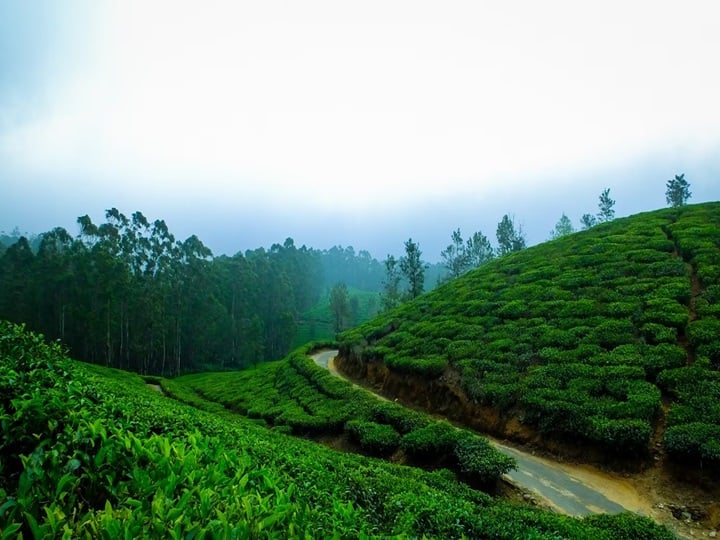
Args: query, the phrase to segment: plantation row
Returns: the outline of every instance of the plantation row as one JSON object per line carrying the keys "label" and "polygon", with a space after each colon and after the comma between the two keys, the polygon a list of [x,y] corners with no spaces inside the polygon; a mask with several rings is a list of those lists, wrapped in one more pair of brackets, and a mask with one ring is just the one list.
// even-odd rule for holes
{"label": "plantation row", "polygon": [[356,455],[333,452],[311,442],[268,430],[231,413],[203,411],[161,396],[134,374],[68,361],[57,346],[46,346],[41,337],[5,322],[0,324],[0,538],[54,538],[58,537],[121,538],[158,537],[181,538],[333,538],[408,537],[449,538],[527,538],[670,539],[673,534],[647,519],[629,514],[614,516],[599,515],[578,520],[526,507],[499,502],[456,481],[447,469],[430,473]]}
{"label": "plantation row", "polygon": [[379,401],[364,391],[356,389],[317,366],[306,354],[316,345],[309,344],[293,352],[283,361],[264,364],[241,372],[210,373],[182,376],[165,385],[166,392],[179,399],[185,399],[190,391],[205,399],[252,418],[259,419],[282,431],[311,436],[347,433],[365,453],[375,456],[389,456],[401,449],[412,463],[447,467],[461,474],[464,480],[474,485],[490,487],[505,473],[514,467],[514,460],[494,449],[487,440],[465,430],[456,429],[446,422],[437,421],[394,403]]}
{"label": "plantation row", "polygon": [[[645,454],[661,407],[662,390],[676,398],[664,447],[675,457],[720,461],[703,440],[708,434],[720,432],[717,414],[697,414],[717,401],[716,376],[720,363],[720,203],[713,203],[652,212],[614,221],[497,260],[426,295],[340,336],[341,355],[363,361],[378,359],[397,372],[437,378],[450,368],[459,372],[465,393],[477,402],[494,407],[504,415],[518,417],[541,432],[557,438],[580,439],[621,456]],[[693,380],[689,374],[701,373],[692,400],[687,387],[669,380]]]}

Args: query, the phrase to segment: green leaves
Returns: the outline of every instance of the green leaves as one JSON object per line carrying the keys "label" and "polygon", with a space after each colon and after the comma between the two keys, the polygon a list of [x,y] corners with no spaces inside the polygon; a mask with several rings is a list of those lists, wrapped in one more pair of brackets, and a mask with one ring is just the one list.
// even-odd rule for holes
{"label": "green leaves", "polygon": [[[15,410],[27,400],[44,400],[49,406],[37,432],[28,439],[16,430],[5,431],[0,452],[3,479],[0,489],[0,538],[84,538],[129,539],[148,536],[190,539],[213,538],[368,538],[372,537],[497,538],[534,537],[612,538],[603,532],[621,526],[638,527],[631,517],[588,525],[564,516],[505,504],[456,481],[453,474],[446,470],[429,473],[351,454],[334,452],[317,444],[279,434],[224,411],[206,412],[171,400],[150,389],[139,377],[124,372],[69,362],[40,345],[36,357],[44,359],[46,369],[31,375],[31,371],[6,369],[12,362],[0,355],[0,382],[9,393],[0,394],[4,407],[16,401],[6,415],[13,422]],[[402,414],[396,404],[377,404],[358,408],[379,421],[366,423],[369,434],[389,434],[388,424],[381,428],[380,418],[419,433],[428,449],[439,440],[468,475],[488,479],[506,469],[483,440],[443,424],[422,424],[417,413]],[[4,326],[0,341],[13,342],[16,354],[33,347],[33,339],[16,327]],[[331,383],[295,360],[315,388],[331,388]],[[662,538],[661,532],[651,530],[644,538]],[[269,372],[279,374],[279,366]]]}

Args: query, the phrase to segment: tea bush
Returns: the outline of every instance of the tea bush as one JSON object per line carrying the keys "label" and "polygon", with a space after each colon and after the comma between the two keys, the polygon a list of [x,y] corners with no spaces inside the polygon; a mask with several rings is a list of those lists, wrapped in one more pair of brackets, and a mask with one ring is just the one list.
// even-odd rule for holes
{"label": "tea bush", "polygon": [[[580,440],[604,449],[616,448],[635,456],[649,443],[661,405],[661,390],[674,394],[672,371],[695,362],[702,373],[720,371],[720,203],[707,203],[675,209],[665,209],[620,219],[494,260],[479,268],[383,315],[385,333],[375,332],[379,322],[360,326],[348,334],[356,344],[359,335],[373,350],[384,351],[375,357],[397,373],[418,375],[431,380],[445,376],[448,368],[456,372],[467,396],[480,404],[492,406],[505,416],[514,415],[550,436]],[[633,382],[627,393],[613,391],[603,380],[603,367],[633,367],[632,374],[617,374]],[[581,380],[573,389],[559,373],[537,369],[554,365]],[[350,353],[348,337],[340,335],[341,355]],[[587,365],[591,370],[578,372],[577,364]]]}

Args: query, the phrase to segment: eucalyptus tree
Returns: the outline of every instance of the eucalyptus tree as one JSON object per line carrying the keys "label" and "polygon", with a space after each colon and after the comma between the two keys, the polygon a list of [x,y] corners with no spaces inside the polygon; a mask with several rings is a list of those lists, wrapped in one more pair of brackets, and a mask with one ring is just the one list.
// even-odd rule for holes
{"label": "eucalyptus tree", "polygon": [[550,233],[550,239],[552,240],[571,234],[575,231],[571,221],[564,212],[556,224],[554,229]]}
{"label": "eucalyptus tree", "polygon": [[4,314],[4,318],[18,323],[27,322],[31,324],[35,322],[34,297],[35,257],[27,237],[21,236],[13,245],[9,246],[3,255],[0,267],[0,308]]}
{"label": "eucalyptus tree", "polygon": [[385,278],[383,282],[383,291],[381,295],[382,308],[385,312],[398,306],[400,302],[400,287],[401,275],[397,259],[392,255],[388,254],[387,258],[383,262],[385,269]]}
{"label": "eucalyptus tree", "polygon": [[42,277],[37,280],[37,288],[38,326],[51,338],[65,339],[66,319],[69,305],[72,301],[73,259],[75,242],[70,234],[62,227],[58,227],[42,235],[36,259],[37,274]]}
{"label": "eucalyptus tree", "polygon": [[588,213],[585,213],[581,218],[581,223],[583,230],[589,229],[595,226],[598,222],[596,216]]}
{"label": "eucalyptus tree", "polygon": [[347,287],[345,283],[336,283],[330,291],[329,302],[330,309],[333,319],[334,331],[337,333],[344,329],[347,321],[350,315],[350,306]]}
{"label": "eucalyptus tree", "polygon": [[666,186],[666,200],[669,205],[673,207],[677,207],[684,206],[692,195],[689,189],[689,183],[684,179],[685,174],[675,175],[674,179],[668,180]]}
{"label": "eucalyptus tree", "polygon": [[599,211],[597,215],[597,221],[601,223],[612,221],[614,218],[615,213],[614,206],[616,201],[610,198],[610,189],[606,188],[600,195],[598,205]]}
{"label": "eucalyptus tree", "polygon": [[448,272],[448,278],[453,279],[459,277],[469,269],[469,258],[466,247],[459,228],[452,232],[451,237],[451,242],[440,254],[443,263]]}
{"label": "eucalyptus tree", "polygon": [[404,243],[405,249],[405,254],[400,259],[399,266],[402,273],[407,281],[408,285],[406,292],[406,296],[412,300],[422,294],[424,290],[424,283],[425,271],[427,267],[425,263],[422,262],[421,257],[422,253],[419,245],[410,238]]}
{"label": "eucalyptus tree", "polygon": [[494,258],[494,251],[490,242],[486,236],[479,231],[476,231],[472,236],[467,239],[465,251],[469,269],[476,268],[488,262]]}
{"label": "eucalyptus tree", "polygon": [[496,235],[498,243],[498,249],[497,247],[498,256],[502,256],[510,253],[524,249],[526,246],[526,240],[521,226],[515,227],[514,219],[505,214],[497,227]]}

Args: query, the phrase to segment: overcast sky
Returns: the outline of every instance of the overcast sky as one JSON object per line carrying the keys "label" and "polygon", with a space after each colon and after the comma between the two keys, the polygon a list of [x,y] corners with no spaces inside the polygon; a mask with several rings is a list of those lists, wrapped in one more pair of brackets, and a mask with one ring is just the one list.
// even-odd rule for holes
{"label": "overcast sky", "polygon": [[44,231],[60,224],[76,234],[75,217],[87,213],[100,222],[105,209],[115,206],[127,214],[139,209],[150,219],[163,218],[179,238],[196,233],[217,255],[267,245],[292,236],[297,243],[323,249],[339,243],[369,250],[378,258],[400,251],[409,235],[419,241],[427,259],[436,259],[456,226],[467,234],[479,229],[495,242],[495,227],[506,212],[524,227],[530,244],[544,241],[563,211],[577,224],[582,213],[597,211],[597,195],[609,186],[619,216],[665,206],[665,181],[682,172],[691,184],[692,202],[720,199],[720,8],[715,1],[503,1],[255,1],[204,2],[1,0],[0,5],[0,230]]}

